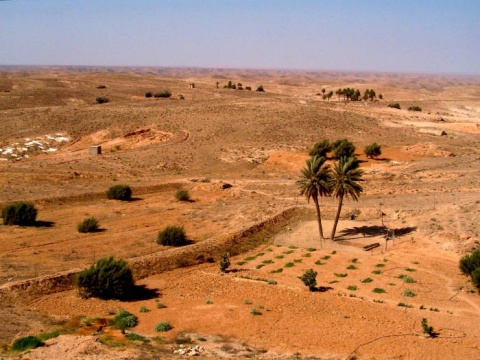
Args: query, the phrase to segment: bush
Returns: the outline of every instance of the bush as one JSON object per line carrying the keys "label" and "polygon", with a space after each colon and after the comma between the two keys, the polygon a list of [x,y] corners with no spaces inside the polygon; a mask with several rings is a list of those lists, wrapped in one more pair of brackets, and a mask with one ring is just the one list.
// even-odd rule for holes
{"label": "bush", "polygon": [[98,231],[99,227],[99,222],[93,217],[89,218],[87,218],[82,221],[84,222],[79,223],[77,227],[78,231],[78,232],[83,233],[94,232]]}
{"label": "bush", "polygon": [[436,335],[432,326],[429,326],[426,318],[423,318],[421,323],[422,327],[423,330],[425,334],[429,335],[431,337],[435,337]]}
{"label": "bush", "polygon": [[411,106],[407,108],[409,109],[407,110],[412,111],[422,111],[421,107],[417,106]]}
{"label": "bush", "polygon": [[175,194],[175,198],[179,201],[189,201],[190,199],[190,197],[188,191],[184,189],[179,189]]}
{"label": "bush", "polygon": [[110,101],[107,97],[97,97],[96,100],[98,104],[102,104],[107,103]]}
{"label": "bush", "polygon": [[390,108],[401,109],[401,107],[399,103],[392,103],[387,106]]}
{"label": "bush", "polygon": [[76,282],[82,297],[96,297],[104,299],[117,298],[122,298],[130,293],[134,286],[134,282],[132,273],[126,261],[121,259],[117,261],[112,257],[100,259],[97,263],[89,268],[84,270],[78,274]]}
{"label": "bush", "polygon": [[171,323],[165,322],[160,322],[155,326],[154,330],[157,332],[166,332],[172,329],[173,327],[169,324]]}
{"label": "bush", "polygon": [[251,86],[247,86],[244,88],[248,91],[251,91],[252,90]]}
{"label": "bush", "polygon": [[472,282],[477,288],[478,289],[480,290],[480,267],[477,267],[471,274]]}
{"label": "bush", "polygon": [[317,274],[317,272],[312,269],[309,269],[301,276],[299,278],[304,284],[306,286],[309,288],[309,291],[314,291],[317,284],[316,278]]}
{"label": "bush", "polygon": [[257,87],[256,91],[259,92],[264,92],[264,89],[262,85],[261,85]]}
{"label": "bush", "polygon": [[219,265],[221,273],[225,273],[226,271],[230,265],[230,253],[228,252],[224,252],[221,257]]}
{"label": "bush", "polygon": [[332,144],[333,153],[333,157],[337,159],[341,158],[342,157],[347,157],[353,156],[356,148],[355,148],[354,144],[347,139],[346,138],[344,139],[340,139],[336,141]]}
{"label": "bush", "polygon": [[30,349],[36,348],[44,345],[44,344],[41,340],[34,336],[26,336],[28,337],[23,337],[16,340],[14,342],[11,347],[11,350],[16,351],[24,351]]}
{"label": "bush", "polygon": [[151,98],[153,95],[154,94],[150,91],[149,91],[145,93],[145,97],[147,98]]}
{"label": "bush", "polygon": [[331,150],[332,146],[328,140],[327,139],[323,139],[315,144],[311,150],[310,149],[309,155],[312,156],[318,155],[320,157],[326,157],[327,153]]}
{"label": "bush", "polygon": [[132,192],[131,188],[127,185],[122,185],[118,184],[120,185],[115,185],[109,188],[106,194],[107,198],[110,199],[126,201],[130,201],[131,199]]}
{"label": "bush", "polygon": [[373,158],[377,157],[381,155],[381,146],[375,142],[365,147],[364,150],[365,155],[369,158]]}
{"label": "bush", "polygon": [[461,258],[459,264],[460,269],[464,275],[471,275],[476,268],[480,268],[480,248],[478,248],[470,254],[468,254]]}
{"label": "bush", "polygon": [[104,85],[99,85],[98,84],[97,89],[104,89],[107,87]]}
{"label": "bush", "polygon": [[115,325],[123,332],[127,328],[135,327],[136,326],[138,322],[138,317],[133,314],[125,310],[121,309],[117,315],[115,316],[114,321]]}
{"label": "bush", "polygon": [[157,243],[166,246],[181,246],[186,245],[187,241],[185,231],[183,227],[175,226],[168,226],[163,230],[158,233]]}
{"label": "bush", "polygon": [[17,202],[8,205],[4,208],[3,208],[1,213],[3,220],[3,225],[19,225],[23,226],[34,225],[37,215],[37,211],[32,202]]}
{"label": "bush", "polygon": [[171,97],[172,93],[168,90],[164,90],[162,91],[154,94],[155,99],[156,98],[167,98]]}

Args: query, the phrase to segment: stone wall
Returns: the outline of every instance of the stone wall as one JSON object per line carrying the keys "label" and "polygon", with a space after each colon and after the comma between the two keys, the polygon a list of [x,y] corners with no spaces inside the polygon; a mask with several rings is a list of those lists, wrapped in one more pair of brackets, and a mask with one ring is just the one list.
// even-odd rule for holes
{"label": "stone wall", "polygon": [[[223,252],[228,251],[233,255],[249,250],[268,240],[276,232],[283,226],[290,222],[300,218],[311,217],[312,211],[303,207],[291,207],[266,220],[253,225],[232,235],[221,238],[213,238],[184,247],[174,248],[151,255],[129,259],[128,261],[136,280],[178,268],[198,264],[209,261],[217,261]],[[31,279],[8,283],[0,286],[0,293],[15,295],[28,295],[34,297],[74,289],[75,276],[83,269],[73,269],[60,273]]]}

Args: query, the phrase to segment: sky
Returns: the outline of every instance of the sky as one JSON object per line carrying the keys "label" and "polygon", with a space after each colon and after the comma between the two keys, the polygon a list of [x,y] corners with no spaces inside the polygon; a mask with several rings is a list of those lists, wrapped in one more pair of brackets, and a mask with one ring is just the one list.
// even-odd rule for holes
{"label": "sky", "polygon": [[147,66],[274,69],[428,73],[480,75],[480,0],[264,0],[4,0],[0,0],[0,65],[81,65],[104,66]]}

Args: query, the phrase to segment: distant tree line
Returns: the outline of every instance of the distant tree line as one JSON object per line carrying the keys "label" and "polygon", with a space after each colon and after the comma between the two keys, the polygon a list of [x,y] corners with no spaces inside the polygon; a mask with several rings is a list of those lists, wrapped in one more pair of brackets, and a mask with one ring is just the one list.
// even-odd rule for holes
{"label": "distant tree line", "polygon": [[[240,82],[239,82],[236,84],[229,80],[228,83],[223,86],[224,89],[243,90],[251,91],[252,89],[252,87],[251,86],[247,86],[244,88],[242,83]],[[264,89],[262,85],[261,85],[257,87],[256,91],[260,92],[264,92]],[[217,89],[219,85],[219,82],[216,83]]]}

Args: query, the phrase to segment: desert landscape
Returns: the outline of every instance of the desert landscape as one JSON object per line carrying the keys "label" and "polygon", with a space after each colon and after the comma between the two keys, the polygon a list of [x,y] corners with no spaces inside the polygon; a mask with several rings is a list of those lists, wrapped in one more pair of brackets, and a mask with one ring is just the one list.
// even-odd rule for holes
{"label": "desert landscape", "polygon": [[[480,298],[477,288],[459,271],[459,259],[480,246],[480,78],[475,76],[303,71],[187,68],[47,66],[30,67],[0,66],[0,209],[15,201],[32,201],[38,210],[36,226],[0,226],[0,358],[47,359],[173,359],[193,350],[201,358],[315,359],[480,359]],[[301,196],[297,182],[313,145],[324,138],[332,142],[346,137],[354,143],[363,174],[362,191],[358,201],[345,199],[335,238],[330,240],[338,200],[328,196],[320,199],[325,239],[320,241],[314,203]],[[109,256],[127,260],[143,293],[128,301],[81,298],[72,280],[78,272]],[[190,244],[179,248],[157,245],[158,232],[169,225],[184,226]],[[10,345],[20,337],[58,332],[43,346],[25,353],[11,352]],[[327,100],[321,94],[345,88],[376,90],[375,100],[347,101],[337,93]],[[124,334],[109,322],[122,308],[138,316],[138,324]],[[133,190],[133,201],[108,200],[104,193],[115,184],[128,184]],[[99,220],[100,232],[78,233],[77,224],[89,216]],[[310,268],[317,272],[318,288],[311,293],[299,278]],[[368,159],[362,150],[374,141],[381,145],[382,155]],[[220,272],[219,259],[225,251],[232,253],[227,273]],[[424,317],[437,334],[429,338],[421,328]],[[181,189],[189,190],[190,201],[178,201],[174,194]],[[168,333],[153,330],[160,321],[173,325]],[[172,94],[167,98],[145,96],[167,90]],[[101,154],[90,155],[91,146],[101,146]],[[230,81],[246,90],[224,88]],[[379,243],[377,247],[365,252],[364,246]],[[411,106],[421,107],[421,111],[408,111]]]}

